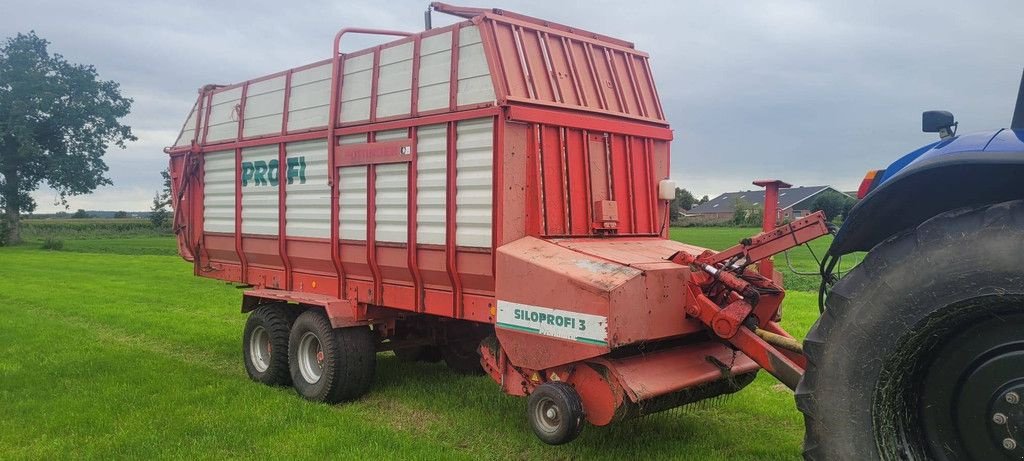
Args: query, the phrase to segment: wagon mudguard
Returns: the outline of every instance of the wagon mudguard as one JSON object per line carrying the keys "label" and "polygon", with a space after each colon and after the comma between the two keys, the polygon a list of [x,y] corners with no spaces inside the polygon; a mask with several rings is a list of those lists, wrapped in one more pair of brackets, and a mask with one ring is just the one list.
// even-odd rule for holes
{"label": "wagon mudguard", "polygon": [[867,251],[891,236],[912,228],[938,214],[958,208],[995,203],[1024,198],[1024,130],[1005,130],[959,136],[917,150],[896,161],[886,169],[881,183],[852,209],[836,236],[829,250],[830,254],[837,256],[857,251]]}

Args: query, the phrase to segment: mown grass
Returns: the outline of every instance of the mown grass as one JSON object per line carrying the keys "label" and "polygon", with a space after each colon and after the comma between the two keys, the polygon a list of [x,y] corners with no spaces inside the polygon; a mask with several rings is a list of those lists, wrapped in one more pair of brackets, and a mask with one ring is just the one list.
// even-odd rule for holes
{"label": "mown grass", "polygon": [[[0,250],[0,457],[17,459],[82,458],[166,458],[521,459],[798,459],[803,421],[794,406],[792,394],[765,372],[748,388],[715,404],[698,404],[605,428],[588,427],[575,443],[553,448],[536,441],[524,419],[525,400],[503,395],[488,378],[455,375],[440,364],[404,364],[389,354],[379,354],[377,383],[366,397],[354,403],[330,406],[303,401],[289,388],[272,388],[249,382],[242,367],[240,338],[245,317],[238,312],[241,291],[229,285],[192,276],[190,265],[175,257],[123,254],[134,245],[173,248],[173,239],[96,239],[75,251],[48,252],[29,245]],[[801,338],[816,317],[815,295],[809,293],[791,292],[786,297],[783,325]],[[691,243],[715,248],[733,236],[700,228],[706,233],[682,235]]]}

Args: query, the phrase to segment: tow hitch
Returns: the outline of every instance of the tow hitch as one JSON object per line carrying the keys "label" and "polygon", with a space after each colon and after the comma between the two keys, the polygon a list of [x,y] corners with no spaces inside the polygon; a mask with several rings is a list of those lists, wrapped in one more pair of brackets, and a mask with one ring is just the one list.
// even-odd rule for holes
{"label": "tow hitch", "polygon": [[744,240],[737,245],[720,252],[707,251],[697,256],[680,251],[669,258],[674,263],[691,266],[693,272],[686,289],[687,302],[686,315],[697,319],[707,326],[715,335],[725,340],[745,354],[791,389],[795,389],[805,369],[806,361],[799,344],[775,321],[784,296],[784,290],[768,272],[751,270],[750,266],[792,248],[829,233],[824,213],[816,212],[806,217]]}

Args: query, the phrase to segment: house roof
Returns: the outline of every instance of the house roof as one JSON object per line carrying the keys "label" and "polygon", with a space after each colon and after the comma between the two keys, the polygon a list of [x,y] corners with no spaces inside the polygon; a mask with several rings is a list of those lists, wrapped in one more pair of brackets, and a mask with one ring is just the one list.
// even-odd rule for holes
{"label": "house roof", "polygon": [[[722,194],[703,204],[694,207],[685,213],[689,215],[716,213],[733,213],[735,209],[735,203],[742,201],[750,204],[763,206],[765,190],[753,190],[751,191],[731,192]],[[779,204],[779,209],[784,210],[795,206],[821,192],[828,189],[836,190],[829,186],[809,186],[786,188],[780,189]]]}

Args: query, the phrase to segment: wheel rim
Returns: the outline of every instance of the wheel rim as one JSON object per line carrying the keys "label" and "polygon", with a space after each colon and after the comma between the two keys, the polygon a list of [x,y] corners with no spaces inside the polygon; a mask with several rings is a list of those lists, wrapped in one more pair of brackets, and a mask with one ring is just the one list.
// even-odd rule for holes
{"label": "wheel rim", "polygon": [[296,357],[299,370],[304,380],[311,384],[318,382],[323,373],[324,363],[324,352],[320,341],[314,332],[307,332],[301,337]]}
{"label": "wheel rim", "polygon": [[[902,345],[894,354],[909,350],[915,351],[903,360],[905,379],[886,382],[884,374],[879,387],[902,388],[899,398],[876,396],[875,415],[878,423],[879,407],[888,407],[887,417],[895,423],[882,430],[891,435],[878,434],[879,424],[875,425],[883,458],[903,456],[908,459],[955,459],[1024,460],[1024,314],[1000,314],[973,303],[973,314],[953,315],[920,329],[916,334],[927,339]],[[979,318],[978,311],[993,313]]]}
{"label": "wheel rim", "polygon": [[253,367],[260,373],[264,372],[269,368],[271,359],[272,345],[269,334],[263,326],[258,326],[251,332],[249,344],[250,358]]}
{"label": "wheel rim", "polygon": [[534,421],[536,422],[537,428],[546,433],[553,433],[557,431],[562,422],[562,415],[560,410],[555,401],[547,397],[543,397],[537,403],[534,409]]}

